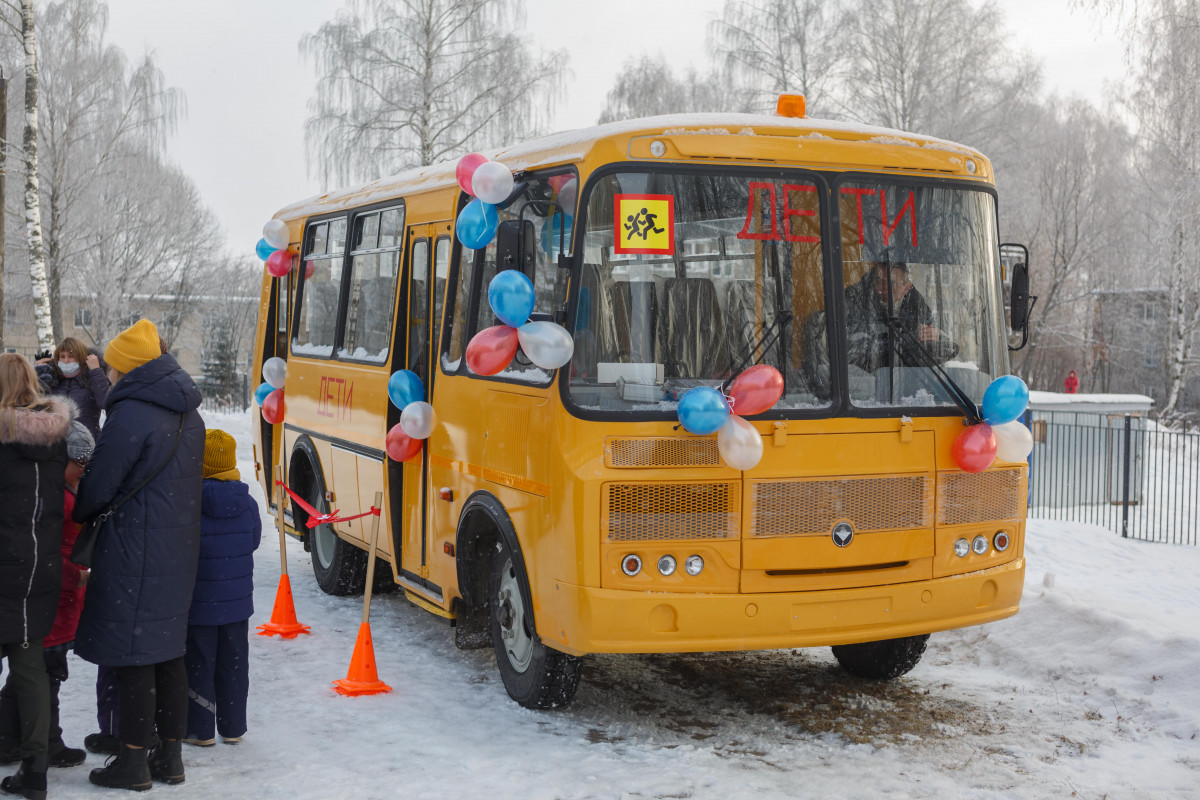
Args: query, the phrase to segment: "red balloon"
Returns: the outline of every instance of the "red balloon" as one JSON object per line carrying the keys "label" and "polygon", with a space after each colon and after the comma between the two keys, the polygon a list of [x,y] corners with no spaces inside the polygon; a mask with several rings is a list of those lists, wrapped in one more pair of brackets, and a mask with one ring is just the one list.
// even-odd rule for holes
{"label": "red balloon", "polygon": [[308,261],[306,266],[305,273],[305,280],[311,280],[315,272],[315,268],[316,266],[315,261]]}
{"label": "red balloon", "polygon": [[423,440],[410,437],[403,430],[399,423],[391,428],[385,438],[385,446],[387,454],[391,459],[401,462],[409,461],[421,452],[423,445]]}
{"label": "red balloon", "polygon": [[519,343],[518,332],[516,328],[504,325],[498,325],[479,331],[468,344],[465,355],[468,367],[476,374],[488,376],[496,374],[505,369],[515,356]]}
{"label": "red balloon", "polygon": [[471,153],[464,156],[460,159],[456,168],[456,177],[460,186],[468,195],[473,196],[472,181],[475,170],[482,164],[490,160],[485,156],[478,153]]}
{"label": "red balloon", "polygon": [[963,430],[957,437],[953,445],[953,458],[960,468],[967,472],[976,473],[985,470],[992,464],[996,456],[997,448],[996,440],[991,427],[985,423],[979,423]]}
{"label": "red balloon", "polygon": [[268,394],[263,400],[261,412],[264,420],[268,423],[274,425],[282,422],[286,412],[286,407],[283,389],[276,389]]}
{"label": "red balloon", "polygon": [[783,375],[774,367],[763,363],[746,369],[735,379],[729,388],[729,396],[733,399],[732,410],[736,415],[744,417],[760,414],[772,408],[782,396],[784,389]]}
{"label": "red balloon", "polygon": [[552,176],[547,179],[548,182],[552,188],[556,193],[561,190],[562,186],[574,178],[574,175],[569,173]]}
{"label": "red balloon", "polygon": [[292,257],[291,253],[286,249],[281,249],[274,252],[267,258],[266,265],[267,269],[270,274],[275,277],[283,277],[291,270]]}

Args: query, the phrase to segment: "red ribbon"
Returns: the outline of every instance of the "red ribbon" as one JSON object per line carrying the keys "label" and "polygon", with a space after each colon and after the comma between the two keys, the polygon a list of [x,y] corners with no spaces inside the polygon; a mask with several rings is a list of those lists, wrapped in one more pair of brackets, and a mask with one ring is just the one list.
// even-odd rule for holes
{"label": "red ribbon", "polygon": [[370,511],[347,517],[340,517],[338,508],[331,512],[323,513],[318,511],[292,490],[282,481],[276,480],[275,485],[282,487],[287,493],[308,515],[307,527],[311,529],[321,524],[336,522],[345,522],[371,515],[379,516],[380,510],[372,505]]}

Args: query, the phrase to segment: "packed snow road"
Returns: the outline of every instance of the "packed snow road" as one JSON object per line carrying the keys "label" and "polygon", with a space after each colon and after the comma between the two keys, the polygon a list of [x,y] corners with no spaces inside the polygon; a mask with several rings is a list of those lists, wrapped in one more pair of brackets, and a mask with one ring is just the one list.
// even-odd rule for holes
{"label": "packed snow road", "polygon": [[[828,649],[740,653],[589,657],[576,701],[566,710],[534,713],[508,699],[490,650],[458,651],[447,623],[412,606],[398,593],[375,597],[371,622],[379,674],[395,691],[356,699],[335,695],[329,681],[345,676],[360,620],[361,599],[324,596],[312,579],[310,556],[289,540],[288,560],[298,617],[313,633],[291,641],[252,636],[250,731],[241,745],[185,749],[186,784],[153,789],[181,800],[241,798],[688,798],[907,797],[972,798],[1200,798],[1200,698],[1199,549],[1128,542],[1095,527],[1032,520],[1029,526],[1027,582],[1020,615],[1000,623],[933,635],[922,663],[891,684],[860,681],[839,670]],[[62,697],[65,739],[76,746],[94,727],[93,667],[75,658]],[[269,517],[264,515],[264,540],[257,559],[255,625],[269,619],[278,580],[279,552]],[[103,762],[92,755],[84,767],[51,772],[51,797],[97,797],[106,792],[87,783],[87,771]],[[207,415],[240,440],[242,475],[252,478],[246,417]]]}

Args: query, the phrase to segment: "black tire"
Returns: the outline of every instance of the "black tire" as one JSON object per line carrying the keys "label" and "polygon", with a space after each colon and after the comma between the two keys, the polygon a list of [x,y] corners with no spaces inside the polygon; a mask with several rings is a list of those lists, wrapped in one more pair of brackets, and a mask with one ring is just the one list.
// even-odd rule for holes
{"label": "black tire", "polygon": [[514,566],[515,557],[504,543],[498,541],[493,559],[489,587],[489,612],[492,641],[503,683],[510,697],[523,707],[541,710],[566,707],[575,696],[581,677],[581,659],[544,646],[533,629],[532,620],[526,612],[528,593],[521,574]]}
{"label": "black tire", "polygon": [[875,680],[889,680],[908,673],[918,664],[926,648],[929,634],[856,644],[832,646],[832,651],[842,668],[860,678]]}
{"label": "black tire", "polygon": [[[319,587],[327,594],[341,596],[362,594],[365,589],[367,558],[366,552],[341,539],[334,531],[331,524],[324,523],[309,530],[308,537],[314,572]],[[320,481],[313,479],[309,484],[306,501],[319,511],[326,512],[328,508]]]}

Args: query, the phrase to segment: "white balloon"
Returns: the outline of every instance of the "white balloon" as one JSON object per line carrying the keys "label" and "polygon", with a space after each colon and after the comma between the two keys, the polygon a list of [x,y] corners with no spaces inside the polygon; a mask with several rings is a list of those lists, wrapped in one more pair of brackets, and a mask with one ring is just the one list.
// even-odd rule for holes
{"label": "white balloon", "polygon": [[286,380],[287,366],[286,361],[278,357],[272,357],[263,364],[262,373],[264,380],[274,388],[279,389],[284,388]]}
{"label": "white balloon", "polygon": [[576,178],[572,178],[560,188],[557,197],[557,202],[569,217],[574,215],[578,191],[578,182]]}
{"label": "white balloon", "polygon": [[752,425],[737,415],[731,415],[718,432],[718,449],[724,461],[731,467],[738,470],[750,470],[758,464],[763,454],[763,444],[762,437]]}
{"label": "white balloon", "polygon": [[1033,442],[1031,431],[1021,422],[1017,420],[992,427],[997,447],[996,455],[997,459],[1008,462],[1020,462],[1025,460],[1032,450]]}
{"label": "white balloon", "polygon": [[290,238],[288,227],[282,220],[276,219],[271,219],[263,227],[263,238],[266,242],[277,250],[283,249],[288,247]]}
{"label": "white balloon", "polygon": [[520,346],[528,359],[538,367],[549,370],[557,369],[571,360],[574,346],[573,337],[562,326],[548,321],[526,322],[517,329]]}
{"label": "white balloon", "polygon": [[399,424],[404,432],[413,439],[427,439],[431,434],[437,423],[436,413],[429,403],[422,401],[415,401],[407,405],[402,411]]}
{"label": "white balloon", "polygon": [[472,188],[475,196],[482,202],[495,205],[507,199],[512,192],[514,185],[513,176],[507,167],[500,162],[488,161],[478,167],[475,172],[472,179]]}

